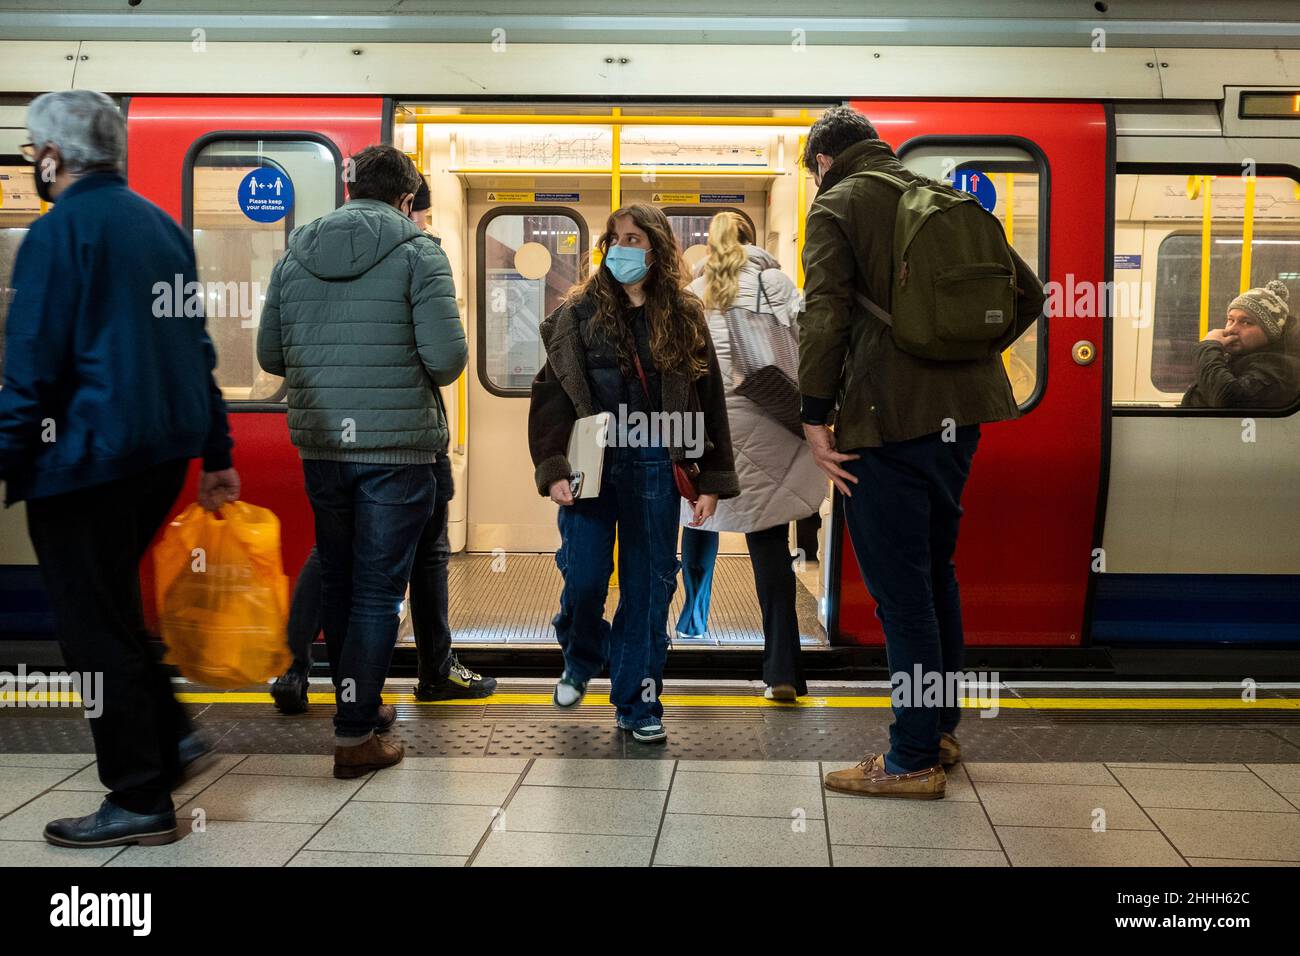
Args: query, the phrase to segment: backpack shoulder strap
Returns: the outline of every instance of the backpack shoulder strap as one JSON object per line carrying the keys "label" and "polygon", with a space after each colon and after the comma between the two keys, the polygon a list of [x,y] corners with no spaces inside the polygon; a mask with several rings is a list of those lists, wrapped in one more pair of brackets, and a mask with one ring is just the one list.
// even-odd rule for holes
{"label": "backpack shoulder strap", "polygon": [[893,319],[891,314],[887,312],[863,293],[855,289],[853,293],[856,300],[875,316],[888,326],[893,327]]}

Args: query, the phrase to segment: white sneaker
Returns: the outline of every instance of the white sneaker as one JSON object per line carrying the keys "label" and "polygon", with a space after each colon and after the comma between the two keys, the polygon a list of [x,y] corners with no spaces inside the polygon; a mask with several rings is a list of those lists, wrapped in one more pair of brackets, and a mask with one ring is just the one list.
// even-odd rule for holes
{"label": "white sneaker", "polygon": [[582,700],[585,692],[585,685],[580,685],[570,679],[564,674],[555,686],[553,701],[558,707],[569,708],[574,706]]}
{"label": "white sneaker", "polygon": [[656,722],[645,726],[638,728],[632,730],[632,737],[638,742],[647,744],[664,742],[667,738],[667,734],[661,722]]}

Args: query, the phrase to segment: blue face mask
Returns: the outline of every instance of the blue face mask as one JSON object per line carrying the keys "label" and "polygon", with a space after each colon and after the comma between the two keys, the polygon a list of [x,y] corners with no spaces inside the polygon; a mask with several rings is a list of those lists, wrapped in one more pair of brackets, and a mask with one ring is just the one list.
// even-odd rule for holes
{"label": "blue face mask", "polygon": [[621,284],[633,284],[642,279],[648,272],[645,249],[617,245],[609,247],[604,258],[604,264],[614,278]]}

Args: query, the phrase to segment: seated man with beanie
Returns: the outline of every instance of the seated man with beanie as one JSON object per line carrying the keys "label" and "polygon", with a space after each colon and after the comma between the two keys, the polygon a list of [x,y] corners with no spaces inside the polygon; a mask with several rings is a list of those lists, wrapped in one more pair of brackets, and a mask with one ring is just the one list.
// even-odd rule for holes
{"label": "seated man with beanie", "polygon": [[1233,299],[1227,308],[1224,327],[1211,330],[1197,347],[1197,380],[1188,388],[1181,401],[1182,407],[1221,408],[1275,408],[1290,405],[1300,393],[1300,358],[1293,344],[1296,340],[1289,314],[1287,285],[1275,278],[1261,288],[1250,289]]}

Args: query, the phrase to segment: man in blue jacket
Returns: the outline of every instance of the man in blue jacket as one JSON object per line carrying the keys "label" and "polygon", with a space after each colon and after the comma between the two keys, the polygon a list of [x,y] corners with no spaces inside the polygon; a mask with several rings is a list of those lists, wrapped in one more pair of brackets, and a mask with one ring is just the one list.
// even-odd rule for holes
{"label": "man in blue jacket", "polygon": [[28,109],[25,154],[35,165],[37,191],[54,209],[34,222],[17,255],[6,335],[4,382],[0,392],[0,477],[6,482],[6,505],[26,500],[29,532],[53,610],[66,665],[78,674],[102,676],[102,712],[90,721],[101,781],[109,792],[96,814],[48,823],[44,837],[55,845],[81,847],[168,843],[177,838],[171,792],[195,738],[143,628],[138,563],[182,488],[190,458],[203,457],[199,501],[212,510],[239,495],[224,404],[212,374],[216,357],[199,308],[174,310],[187,285],[198,280],[191,241],[164,211],[128,189],[120,171],[125,151],[125,124],[113,101],[100,93],[73,89],[39,96]]}

